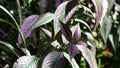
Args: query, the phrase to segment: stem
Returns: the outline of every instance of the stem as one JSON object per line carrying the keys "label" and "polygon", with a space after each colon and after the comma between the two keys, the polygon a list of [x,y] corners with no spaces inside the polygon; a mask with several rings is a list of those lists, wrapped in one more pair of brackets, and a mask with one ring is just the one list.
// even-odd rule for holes
{"label": "stem", "polygon": [[22,39],[24,44],[24,48],[26,48],[26,44],[25,39],[21,30],[16,20],[8,10],[1,5],[0,4],[0,8],[8,14],[12,19],[14,21],[19,33]]}
{"label": "stem", "polygon": [[36,51],[38,54],[40,49],[41,51],[40,46],[40,32],[39,27],[36,32],[36,47],[37,51]]}
{"label": "stem", "polygon": [[20,4],[19,0],[17,0],[18,10],[20,22],[20,26],[22,23],[22,13]]}

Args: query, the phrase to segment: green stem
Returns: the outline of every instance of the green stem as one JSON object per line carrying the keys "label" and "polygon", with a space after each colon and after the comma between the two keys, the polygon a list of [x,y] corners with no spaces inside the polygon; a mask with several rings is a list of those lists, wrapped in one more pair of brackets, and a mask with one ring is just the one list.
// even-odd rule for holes
{"label": "green stem", "polygon": [[20,26],[22,23],[22,13],[20,4],[19,0],[17,0],[18,10],[20,22]]}
{"label": "green stem", "polygon": [[5,8],[1,5],[0,4],[0,8],[8,14],[12,19],[15,23],[15,24],[18,29],[18,31],[20,34],[24,44],[25,49],[26,48],[26,44],[25,39],[21,30],[17,22],[10,12]]}

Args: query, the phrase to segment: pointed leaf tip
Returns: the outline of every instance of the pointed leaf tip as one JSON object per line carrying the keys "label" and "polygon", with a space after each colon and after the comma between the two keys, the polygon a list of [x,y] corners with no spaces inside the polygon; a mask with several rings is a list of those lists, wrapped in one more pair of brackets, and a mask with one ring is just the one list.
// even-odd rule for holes
{"label": "pointed leaf tip", "polygon": [[81,32],[79,24],[77,24],[73,27],[73,32],[72,37],[76,43],[77,42],[78,42],[81,36]]}
{"label": "pointed leaf tip", "polygon": [[68,26],[63,23],[61,22],[60,21],[61,31],[65,38],[69,41],[71,41],[72,37],[72,33],[71,30],[67,27]]}

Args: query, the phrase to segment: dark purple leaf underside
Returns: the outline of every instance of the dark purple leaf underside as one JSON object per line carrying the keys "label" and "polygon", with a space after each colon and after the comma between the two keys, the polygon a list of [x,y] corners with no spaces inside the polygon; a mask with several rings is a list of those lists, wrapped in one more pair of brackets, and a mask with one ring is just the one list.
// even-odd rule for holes
{"label": "dark purple leaf underside", "polygon": [[95,59],[95,56],[91,50],[90,50],[85,46],[80,45],[76,45],[78,49],[79,49],[83,56],[86,60],[90,66],[90,68],[98,68],[97,65],[97,63]]}
{"label": "dark purple leaf underside", "polygon": [[95,29],[97,27],[99,23],[102,16],[103,8],[101,0],[92,0],[93,3],[95,7],[96,13],[96,23],[95,21],[96,25],[95,23]]}
{"label": "dark purple leaf underside", "polygon": [[[40,16],[37,15],[33,15],[29,16],[28,18],[26,18],[21,27],[21,30],[25,38],[25,39],[29,37],[31,34],[33,30],[32,25],[31,23]],[[22,44],[22,40],[20,36],[18,38],[18,44]]]}
{"label": "dark purple leaf underside", "polygon": [[68,25],[63,24],[65,23],[60,22],[61,26],[61,31],[65,38],[69,41],[72,39],[72,34],[71,30],[66,26]]}
{"label": "dark purple leaf underside", "polygon": [[67,50],[68,48],[68,52],[71,58],[74,58],[78,53],[78,49],[74,44],[70,42],[69,44],[68,42]]}
{"label": "dark purple leaf underside", "polygon": [[81,32],[79,24],[75,25],[74,29],[75,29],[73,33],[72,37],[76,43],[77,42],[78,42],[81,36]]}
{"label": "dark purple leaf underside", "polygon": [[64,68],[64,57],[62,52],[53,51],[49,53],[45,58],[42,64],[42,68]]}

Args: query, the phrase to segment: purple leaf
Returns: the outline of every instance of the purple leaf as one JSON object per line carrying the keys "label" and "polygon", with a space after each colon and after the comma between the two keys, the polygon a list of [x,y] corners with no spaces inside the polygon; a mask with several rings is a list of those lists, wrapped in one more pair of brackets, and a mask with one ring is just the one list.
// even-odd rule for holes
{"label": "purple leaf", "polygon": [[55,12],[54,27],[54,28],[55,37],[60,30],[60,24],[59,20],[62,21],[65,17],[65,11],[66,5],[67,5],[69,1],[66,1],[64,2],[58,6],[58,7]]}
{"label": "purple leaf", "polygon": [[92,0],[93,3],[95,7],[96,13],[96,20],[95,29],[97,27],[99,23],[102,16],[103,8],[101,0]]}
{"label": "purple leaf", "polygon": [[53,51],[49,53],[45,58],[42,64],[42,68],[64,68],[64,57],[63,52],[61,52]]}
{"label": "purple leaf", "polygon": [[81,36],[81,32],[79,24],[76,24],[74,28],[72,29],[74,29],[73,32],[72,37],[75,42],[78,42]]}
{"label": "purple leaf", "polygon": [[72,38],[72,34],[71,30],[67,27],[68,26],[63,23],[61,22],[60,21],[61,25],[61,31],[62,33],[69,42]]}
{"label": "purple leaf", "polygon": [[68,52],[71,58],[74,58],[78,53],[78,49],[74,44],[70,42],[69,44],[68,42],[67,50],[68,48]]}
{"label": "purple leaf", "polygon": [[[32,25],[31,23],[40,16],[37,15],[33,15],[29,16],[28,18],[26,18],[21,27],[21,30],[25,38],[25,39],[29,37],[31,34],[33,30]],[[22,44],[22,40],[20,36],[18,38],[18,44]]]}
{"label": "purple leaf", "polygon": [[97,66],[97,62],[96,62],[94,53],[86,47],[81,45],[76,45],[78,49],[79,49],[83,56],[86,60],[90,66],[90,68],[99,68]]}

